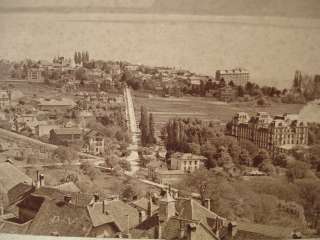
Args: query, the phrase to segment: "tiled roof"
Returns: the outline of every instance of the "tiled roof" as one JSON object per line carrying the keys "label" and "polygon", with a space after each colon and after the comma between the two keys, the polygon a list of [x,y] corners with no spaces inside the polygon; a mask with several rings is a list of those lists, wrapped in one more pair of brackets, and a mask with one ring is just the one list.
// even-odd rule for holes
{"label": "tiled roof", "polygon": [[114,200],[110,201],[106,201],[104,206],[105,210],[103,213],[103,206],[102,202],[94,203],[91,207],[90,204],[87,208],[93,225],[98,226],[107,223],[114,222],[119,228],[123,232],[128,231],[128,215],[129,217],[129,229],[135,227],[139,222],[139,214],[137,210],[129,205],[120,200]]}
{"label": "tiled roof", "polygon": [[178,199],[178,200],[176,204],[176,208],[179,215],[179,217],[186,219],[198,220],[204,224],[208,226],[210,226],[212,221],[210,220],[215,219],[220,216],[209,210],[198,202],[190,198],[186,199]]}
{"label": "tiled roof", "polygon": [[179,160],[204,160],[207,158],[203,156],[202,156],[189,153],[183,153],[177,152],[173,154],[170,158],[175,158]]}
{"label": "tiled roof", "polygon": [[21,199],[30,193],[34,190],[34,186],[32,186],[28,184],[23,183],[19,183],[8,191],[8,195],[9,203],[10,204],[14,203]]}
{"label": "tiled roof", "polygon": [[159,175],[185,175],[185,174],[184,170],[158,170],[157,173]]}
{"label": "tiled roof", "polygon": [[292,228],[287,227],[275,226],[259,224],[250,223],[238,222],[237,227],[239,231],[247,232],[262,235],[267,237],[280,238],[286,238],[290,237],[293,230]]}
{"label": "tiled roof", "polygon": [[36,196],[35,196],[31,194],[25,198],[20,202],[16,205],[20,208],[23,208],[28,209],[34,211],[38,211],[43,203],[45,199],[44,197]]}
{"label": "tiled roof", "polygon": [[60,201],[46,199],[42,205],[39,211],[36,216],[33,220],[31,225],[27,233],[29,234],[42,235],[49,235],[56,234],[60,236],[72,236],[76,237],[89,235],[88,234],[91,228],[91,223],[85,207],[78,207],[72,204],[65,203]]}
{"label": "tiled roof", "polygon": [[75,104],[72,100],[68,99],[57,100],[53,99],[48,100],[42,99],[40,99],[39,102],[39,106],[74,106]]}
{"label": "tiled roof", "polygon": [[82,132],[82,130],[78,128],[56,128],[58,129],[53,129],[53,130],[57,135],[72,134],[81,134]]}
{"label": "tiled roof", "polygon": [[[148,209],[149,199],[146,198],[146,197],[142,197],[144,198],[141,198],[131,203],[131,205],[132,205],[139,208],[144,210],[147,211]],[[152,209],[152,213],[158,209],[159,207],[160,206],[153,204],[155,203],[151,203]]]}
{"label": "tiled roof", "polygon": [[160,167],[163,163],[164,164],[163,162],[155,160],[154,160],[147,164],[147,167],[156,168]]}
{"label": "tiled roof", "polygon": [[[176,216],[172,217],[167,221],[161,224],[162,230],[162,237],[167,240],[179,239],[180,234],[180,221],[184,221],[188,223],[193,223],[196,227],[196,231],[192,234],[192,239],[197,240],[195,239],[207,240],[218,239],[211,229],[214,221],[218,216],[214,213],[210,211],[199,203],[194,200],[190,199],[176,199]],[[159,215],[155,214],[138,225],[135,229],[131,230],[131,232],[134,238],[155,238],[159,222],[158,216]]]}
{"label": "tiled roof", "polygon": [[65,183],[58,185],[52,188],[55,188],[61,191],[68,192],[80,192],[80,189],[73,183],[75,182],[69,182]]}
{"label": "tiled roof", "polygon": [[85,137],[93,137],[97,135],[103,135],[95,130],[91,130],[85,134]]}
{"label": "tiled roof", "polygon": [[52,200],[58,200],[62,201],[63,200],[65,195],[67,194],[71,196],[71,201],[74,205],[79,206],[85,207],[86,206],[90,203],[93,198],[93,195],[83,193],[79,192],[68,192],[62,191],[58,189],[51,187],[42,187],[38,189],[32,194],[38,196],[42,196],[48,198]]}
{"label": "tiled roof", "polygon": [[26,223],[22,224],[17,224],[12,222],[6,221],[0,221],[0,231],[1,233],[16,234],[26,234],[27,231],[31,223],[30,221]]}
{"label": "tiled roof", "polygon": [[0,185],[6,192],[13,188],[15,186],[20,183],[25,183],[23,182],[30,184],[32,183],[32,179],[22,172],[12,164],[6,162],[2,162],[1,164],[0,162]]}

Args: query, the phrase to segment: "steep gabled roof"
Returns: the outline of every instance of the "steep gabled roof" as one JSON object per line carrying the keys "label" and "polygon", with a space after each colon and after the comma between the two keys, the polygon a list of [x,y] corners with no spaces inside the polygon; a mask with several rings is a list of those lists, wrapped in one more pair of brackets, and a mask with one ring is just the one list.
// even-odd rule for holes
{"label": "steep gabled roof", "polygon": [[1,163],[0,164],[0,184],[6,192],[7,192],[15,186],[20,183],[26,183],[30,184],[32,183],[32,179],[22,172],[17,168],[13,165],[7,162],[3,162]]}
{"label": "steep gabled roof", "polygon": [[139,224],[139,214],[137,210],[129,205],[120,200],[113,200],[111,201],[105,201],[104,208],[104,213],[103,210],[103,206],[102,202],[94,203],[91,207],[90,204],[87,208],[92,222],[94,226],[98,226],[107,223],[114,222],[119,228],[122,232],[126,232],[128,229],[128,216],[129,218],[129,230]]}
{"label": "steep gabled roof", "polygon": [[[135,201],[130,203],[132,206],[137,207],[146,211],[148,210],[149,199],[145,198],[147,197],[143,197]],[[159,207],[158,205],[155,205],[151,200],[152,212],[156,211]]]}
{"label": "steep gabled roof", "polygon": [[45,197],[52,200],[58,200],[62,201],[63,200],[65,195],[67,194],[71,196],[71,201],[74,205],[82,207],[86,207],[92,200],[93,199],[93,195],[83,193],[79,192],[72,192],[62,191],[58,189],[51,187],[42,187],[40,188],[35,190],[34,194],[32,195]]}
{"label": "steep gabled roof", "polygon": [[85,134],[85,137],[93,137],[97,135],[99,135],[103,136],[104,135],[99,132],[95,130],[91,130]]}
{"label": "steep gabled roof", "polygon": [[12,204],[20,200],[29,194],[34,191],[34,186],[24,183],[19,183],[8,191],[8,194],[9,204]]}
{"label": "steep gabled roof", "polygon": [[64,192],[75,192],[73,193],[81,192],[79,188],[73,183],[75,182],[68,182],[52,187],[54,188]]}
{"label": "steep gabled roof", "polygon": [[58,135],[73,134],[82,134],[82,130],[79,128],[56,128],[58,129],[53,129],[54,132]]}
{"label": "steep gabled roof", "polygon": [[44,235],[51,235],[55,234],[61,236],[73,236],[78,237],[83,236],[87,236],[91,228],[91,222],[85,207],[79,207],[72,204],[65,203],[60,201],[46,199],[42,205],[39,211],[36,216],[33,220],[27,234]]}
{"label": "steep gabled roof", "polygon": [[209,210],[198,202],[192,199],[187,198],[189,199],[178,199],[177,203],[176,204],[176,209],[178,213],[178,216],[185,219],[196,220],[200,221],[202,223],[210,228],[211,228],[212,220],[216,219],[217,217],[223,219],[221,220],[225,220],[213,212]]}

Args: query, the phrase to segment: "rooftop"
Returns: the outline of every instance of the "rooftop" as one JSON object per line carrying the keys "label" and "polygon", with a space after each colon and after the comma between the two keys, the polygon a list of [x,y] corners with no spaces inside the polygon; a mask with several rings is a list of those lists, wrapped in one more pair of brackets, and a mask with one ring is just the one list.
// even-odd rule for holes
{"label": "rooftop", "polygon": [[54,132],[58,135],[73,134],[82,134],[82,130],[79,128],[56,128],[58,129],[53,129]]}
{"label": "rooftop", "polygon": [[56,234],[60,236],[86,236],[89,232],[91,228],[91,223],[85,207],[81,207],[55,200],[46,199],[39,210],[36,216],[33,220],[27,233],[29,234],[42,235],[51,235]]}
{"label": "rooftop", "polygon": [[128,216],[129,218],[129,228],[135,227],[139,222],[139,214],[137,210],[129,205],[120,200],[110,200],[112,201],[97,202],[92,204],[92,206],[87,206],[88,213],[92,222],[93,226],[99,226],[108,223],[114,222],[119,228],[123,232],[128,230]]}
{"label": "rooftop", "polygon": [[0,186],[7,192],[14,187],[20,183],[27,183],[31,185],[32,183],[32,179],[25,174],[13,165],[7,162],[1,162],[0,165]]}

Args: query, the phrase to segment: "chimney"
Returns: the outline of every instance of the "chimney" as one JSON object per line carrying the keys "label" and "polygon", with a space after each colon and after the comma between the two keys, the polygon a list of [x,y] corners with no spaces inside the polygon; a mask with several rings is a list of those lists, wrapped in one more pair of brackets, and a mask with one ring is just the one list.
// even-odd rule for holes
{"label": "chimney", "polygon": [[147,216],[150,217],[152,216],[152,206],[153,202],[152,204],[152,198],[150,193],[148,199],[149,197],[148,202]]}
{"label": "chimney", "polygon": [[93,196],[94,200],[94,202],[98,202],[99,198],[99,194],[97,193],[96,192]]}
{"label": "chimney", "polygon": [[72,198],[73,197],[69,194],[65,195],[64,196],[64,202],[66,203],[70,203]]}
{"label": "chimney", "polygon": [[39,185],[39,170],[37,170],[36,173],[36,188],[37,188],[41,187]]}
{"label": "chimney", "polygon": [[4,214],[4,209],[2,205],[0,207],[0,216],[3,216]]}
{"label": "chimney", "polygon": [[237,232],[237,223],[235,222],[230,222],[228,225],[228,234],[230,237],[230,239],[233,239],[233,236],[234,238]]}
{"label": "chimney", "polygon": [[208,197],[208,199],[205,199],[205,206],[210,212],[211,210],[211,201]]}
{"label": "chimney", "polygon": [[185,235],[185,223],[184,225],[181,219],[180,221],[180,238],[178,239],[184,239]]}
{"label": "chimney", "polygon": [[162,227],[160,221],[158,221],[157,234],[157,239],[162,239]]}
{"label": "chimney", "polygon": [[186,228],[186,232],[185,234],[186,240],[189,240],[194,239],[193,232],[197,231],[196,230],[196,224],[194,223],[190,223],[188,224],[187,224]]}
{"label": "chimney", "polygon": [[44,174],[40,174],[39,177],[39,181],[40,187],[44,186],[45,185],[44,178]]}

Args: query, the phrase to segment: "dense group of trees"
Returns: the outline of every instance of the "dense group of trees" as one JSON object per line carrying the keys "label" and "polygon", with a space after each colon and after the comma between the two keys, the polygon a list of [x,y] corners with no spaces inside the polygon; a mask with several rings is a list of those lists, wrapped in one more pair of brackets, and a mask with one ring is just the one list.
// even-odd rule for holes
{"label": "dense group of trees", "polygon": [[141,106],[141,117],[139,126],[141,131],[141,142],[142,146],[144,146],[151,145],[156,143],[155,133],[155,129],[154,124],[153,114],[148,112],[146,108],[143,106]]}

